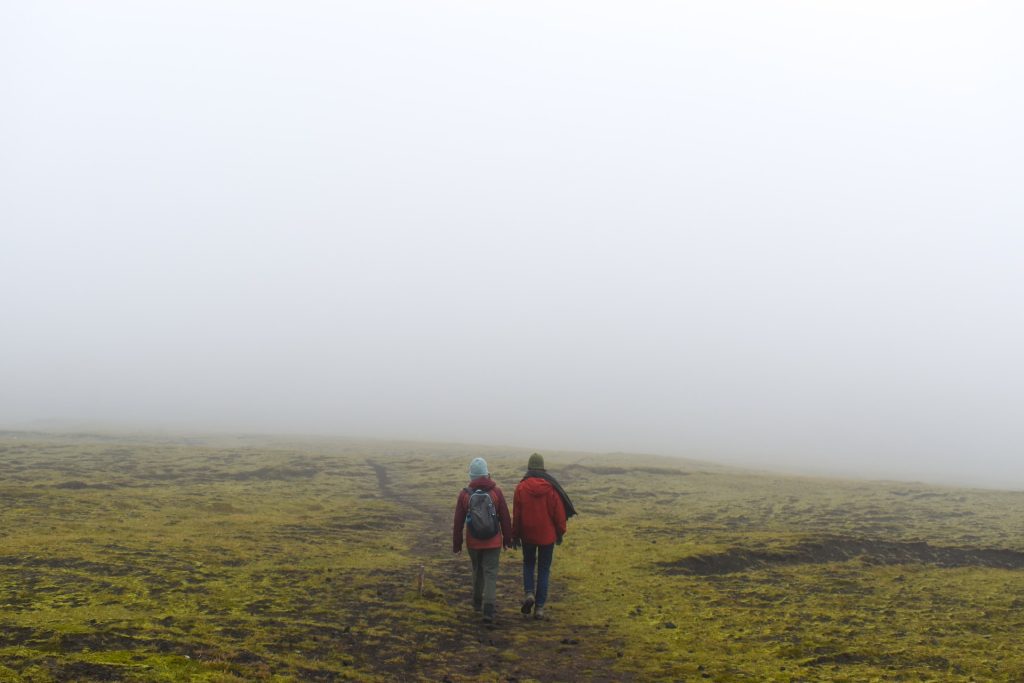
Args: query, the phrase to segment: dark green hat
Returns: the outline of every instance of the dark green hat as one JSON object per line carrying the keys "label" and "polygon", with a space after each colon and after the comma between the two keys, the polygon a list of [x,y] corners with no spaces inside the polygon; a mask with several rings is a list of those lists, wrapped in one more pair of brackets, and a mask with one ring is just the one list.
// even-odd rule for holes
{"label": "dark green hat", "polygon": [[529,457],[528,464],[528,469],[535,470],[544,470],[545,468],[543,456],[538,453],[534,453]]}

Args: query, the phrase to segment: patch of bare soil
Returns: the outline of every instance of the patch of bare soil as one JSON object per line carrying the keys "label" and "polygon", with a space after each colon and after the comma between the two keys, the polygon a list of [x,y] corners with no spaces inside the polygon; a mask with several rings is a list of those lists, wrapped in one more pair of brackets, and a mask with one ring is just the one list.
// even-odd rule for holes
{"label": "patch of bare soil", "polygon": [[605,466],[587,465],[575,463],[562,468],[568,478],[571,478],[572,473],[581,471],[598,475],[619,475],[639,472],[661,476],[687,476],[691,473],[680,470],[668,468],[646,466],[628,467]]}
{"label": "patch of bare soil", "polygon": [[132,573],[131,568],[112,564],[100,563],[74,558],[17,557],[13,556],[0,556],[0,566],[7,566],[11,567],[18,566],[26,568],[39,567],[51,569],[64,569],[80,571],[91,575],[110,576],[125,576]]}
{"label": "patch of bare soil", "polygon": [[[885,653],[872,654],[841,652],[821,654],[803,663],[800,666],[807,667],[866,664],[899,669],[899,668],[922,667],[939,671],[949,671],[952,665],[948,659],[939,655],[919,657],[915,658],[899,654]],[[958,667],[954,667],[956,673],[962,675],[962,671]]]}
{"label": "patch of bare soil", "polygon": [[668,574],[719,575],[780,566],[842,562],[858,559],[867,563],[884,565],[901,564],[925,564],[945,568],[968,567],[983,567],[1009,569],[1024,569],[1024,553],[1008,549],[934,546],[925,542],[900,542],[844,537],[836,537],[804,542],[783,550],[764,551],[736,548],[718,554],[694,556],[660,564]]}
{"label": "patch of bare soil", "polygon": [[65,662],[54,659],[50,662],[48,667],[56,680],[77,681],[119,681],[129,679],[129,673],[121,666],[76,661],[72,662]]}

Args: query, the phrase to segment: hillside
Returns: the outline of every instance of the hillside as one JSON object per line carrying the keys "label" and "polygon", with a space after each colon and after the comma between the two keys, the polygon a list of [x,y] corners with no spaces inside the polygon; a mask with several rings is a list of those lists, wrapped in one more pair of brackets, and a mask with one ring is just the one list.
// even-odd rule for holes
{"label": "hillside", "polygon": [[0,434],[0,681],[99,680],[619,681],[1024,680],[1024,493],[764,475],[674,459],[546,452],[548,467],[571,493],[580,512],[555,555],[549,621],[523,620],[518,611],[521,554],[502,554],[497,624],[483,628],[469,609],[468,558],[450,552],[451,511],[470,458],[481,454],[510,499],[529,452],[431,444],[253,438],[209,439],[9,433]]}

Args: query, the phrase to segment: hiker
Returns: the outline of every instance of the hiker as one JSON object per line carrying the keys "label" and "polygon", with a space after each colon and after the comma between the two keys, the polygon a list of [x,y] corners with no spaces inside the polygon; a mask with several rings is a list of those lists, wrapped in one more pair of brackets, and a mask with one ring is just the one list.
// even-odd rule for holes
{"label": "hiker", "polygon": [[507,504],[501,490],[491,478],[486,461],[476,457],[469,465],[469,485],[460,491],[455,509],[453,533],[453,553],[460,553],[463,545],[463,528],[466,528],[466,543],[472,567],[473,610],[482,613],[484,622],[493,623],[495,611],[496,582],[501,549],[512,547],[511,523]]}
{"label": "hiker", "polygon": [[527,615],[532,611],[535,619],[544,619],[554,546],[562,543],[568,517],[577,514],[571,501],[557,480],[546,472],[543,456],[535,452],[529,458],[526,474],[515,489],[513,505],[513,547],[523,546],[523,580],[525,596],[521,608],[522,614]]}

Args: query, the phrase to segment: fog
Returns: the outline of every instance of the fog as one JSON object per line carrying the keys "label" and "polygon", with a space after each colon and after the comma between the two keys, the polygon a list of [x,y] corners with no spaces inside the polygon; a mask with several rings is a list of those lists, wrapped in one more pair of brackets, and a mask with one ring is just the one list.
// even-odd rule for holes
{"label": "fog", "polygon": [[174,428],[329,434],[667,454],[789,470],[1024,487],[1024,230],[1021,5],[1007,2],[401,2],[176,2],[9,2],[0,7],[0,427],[21,428],[50,420]]}

